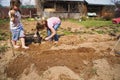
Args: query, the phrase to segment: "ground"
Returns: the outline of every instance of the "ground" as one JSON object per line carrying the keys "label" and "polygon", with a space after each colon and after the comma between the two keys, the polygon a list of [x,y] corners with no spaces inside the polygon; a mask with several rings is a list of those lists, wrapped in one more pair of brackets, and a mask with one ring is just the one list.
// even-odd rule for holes
{"label": "ground", "polygon": [[[55,44],[54,42],[48,42],[42,41],[42,43],[40,44],[36,44],[32,43],[28,46],[31,48],[27,50],[20,48],[16,50],[13,50],[10,45],[10,41],[3,41],[4,43],[6,42],[10,46],[9,50],[5,53],[1,55],[0,62],[0,80],[120,80],[120,57],[117,53],[115,56],[111,55],[110,54],[117,41],[116,37],[112,36],[108,34],[102,34],[94,33],[93,30],[95,29],[89,29],[79,25],[75,23],[72,23],[68,21],[64,21],[61,26],[58,30],[60,37],[59,43]],[[34,30],[36,23],[35,21],[23,21],[23,23],[25,27],[25,31],[26,33],[30,33],[34,32]],[[7,26],[9,25],[5,25],[3,26]]]}

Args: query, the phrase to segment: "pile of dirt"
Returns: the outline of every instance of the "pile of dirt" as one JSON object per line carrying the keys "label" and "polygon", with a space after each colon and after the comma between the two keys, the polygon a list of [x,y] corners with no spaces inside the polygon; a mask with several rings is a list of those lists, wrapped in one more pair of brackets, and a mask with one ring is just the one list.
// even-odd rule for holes
{"label": "pile of dirt", "polygon": [[[17,80],[65,80],[113,80],[118,80],[120,79],[119,74],[120,76],[120,60],[119,56],[114,56],[114,57],[110,55],[110,52],[116,42],[115,39],[107,34],[91,34],[85,33],[87,34],[76,34],[64,35],[60,37],[60,40],[58,44],[56,44],[53,42],[48,42],[42,41],[42,43],[40,44],[36,44],[32,43],[29,45],[30,49],[28,50],[23,49],[19,48],[20,49],[15,50],[15,56],[8,55],[6,52],[5,56],[7,56],[7,58],[3,57],[0,59],[1,62],[5,59],[5,62],[1,63],[0,70],[1,73],[0,76],[4,77],[4,79]],[[67,29],[72,26],[74,29],[81,28],[79,25],[70,23],[71,22],[64,22],[61,27],[65,29]],[[25,26],[25,30],[28,32],[32,32],[35,26],[36,22],[28,22],[34,27],[30,27],[27,22],[24,22]],[[12,51],[8,52],[11,53]],[[6,66],[5,67],[5,68],[2,67]]]}
{"label": "pile of dirt", "polygon": [[48,50],[40,52],[38,52],[39,50],[40,49],[36,50],[37,53],[29,53],[33,51],[28,50],[30,51],[26,51],[29,55],[26,56],[22,55],[18,56],[17,58],[10,62],[10,63],[7,68],[7,70],[6,70],[9,77],[14,77],[14,78],[20,75],[24,70],[26,68],[29,66],[31,65],[29,64],[35,64],[37,69],[40,74],[50,67],[57,66],[67,66],[74,71],[78,73],[81,71],[79,70],[82,70],[85,66],[83,62],[83,60],[90,61],[95,58],[92,58],[96,55],[94,54],[95,50],[91,48],[86,48],[82,47],[82,48],[67,50]]}

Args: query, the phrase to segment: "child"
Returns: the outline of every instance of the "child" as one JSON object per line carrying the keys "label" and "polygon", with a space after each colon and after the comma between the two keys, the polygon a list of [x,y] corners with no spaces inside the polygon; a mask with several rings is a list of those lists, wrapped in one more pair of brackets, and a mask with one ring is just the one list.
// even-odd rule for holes
{"label": "child", "polygon": [[37,22],[36,26],[36,30],[34,36],[35,37],[40,36],[39,31],[43,29],[44,27],[39,23],[41,22]]}
{"label": "child", "polygon": [[42,38],[39,33],[39,31],[43,29],[42,25],[41,25],[38,21],[36,25],[36,29],[35,33],[33,37],[35,37],[33,39],[34,43],[41,43]]}
{"label": "child", "polygon": [[44,20],[41,22],[43,26],[47,28],[47,34],[48,36],[44,39],[46,40],[50,40],[54,39],[55,41],[55,43],[57,43],[59,39],[58,35],[57,34],[57,30],[61,24],[61,22],[60,18],[56,17],[52,17],[50,18],[46,19],[48,20]]}
{"label": "child", "polygon": [[21,14],[19,9],[20,5],[20,0],[19,2],[17,1],[11,1],[10,4],[11,7],[9,13],[8,12],[10,19],[10,28],[12,35],[12,44],[14,48],[18,48],[21,47],[17,45],[17,41],[20,39],[22,44],[22,48],[27,49],[30,47],[25,46],[25,38],[23,37],[25,37],[23,29],[23,26],[20,20],[21,20]]}

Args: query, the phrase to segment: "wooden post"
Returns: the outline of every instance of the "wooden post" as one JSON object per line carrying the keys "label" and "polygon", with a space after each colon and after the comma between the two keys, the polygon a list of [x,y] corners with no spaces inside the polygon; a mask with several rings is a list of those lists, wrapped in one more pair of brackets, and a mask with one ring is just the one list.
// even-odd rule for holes
{"label": "wooden post", "polygon": [[30,11],[30,18],[32,18],[31,9]]}
{"label": "wooden post", "polygon": [[56,12],[56,2],[54,2],[54,8]]}
{"label": "wooden post", "polygon": [[68,2],[68,18],[70,18],[70,2]]}

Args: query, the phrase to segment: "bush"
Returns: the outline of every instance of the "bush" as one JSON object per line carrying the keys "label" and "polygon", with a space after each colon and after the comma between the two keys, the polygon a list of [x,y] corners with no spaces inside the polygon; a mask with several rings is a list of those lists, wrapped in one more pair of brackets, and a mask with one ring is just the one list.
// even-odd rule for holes
{"label": "bush", "polygon": [[86,21],[88,18],[86,16],[82,16],[81,19],[82,21]]}
{"label": "bush", "polygon": [[113,18],[110,16],[103,16],[103,19],[106,20],[111,20]]}

